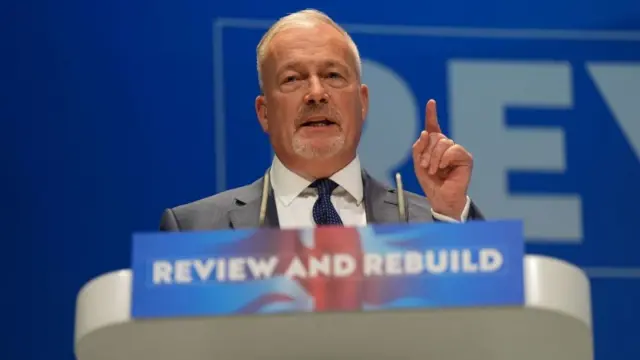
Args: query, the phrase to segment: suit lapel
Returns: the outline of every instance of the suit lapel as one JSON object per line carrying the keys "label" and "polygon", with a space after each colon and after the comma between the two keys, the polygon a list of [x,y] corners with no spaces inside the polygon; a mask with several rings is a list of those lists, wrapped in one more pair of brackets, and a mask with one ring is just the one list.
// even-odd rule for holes
{"label": "suit lapel", "polygon": [[265,224],[268,227],[275,228],[279,228],[279,221],[276,203],[275,202],[275,197],[272,189],[270,187],[267,204],[267,209],[266,213]]}
{"label": "suit lapel", "polygon": [[[261,178],[253,183],[244,191],[235,197],[233,207],[229,212],[229,220],[232,228],[236,229],[243,228],[255,228],[259,227],[259,219],[262,190],[264,178]],[[268,195],[266,216],[264,225],[267,227],[279,227],[279,223],[276,205],[272,190],[270,189]]]}
{"label": "suit lapel", "polygon": [[368,224],[378,224],[404,222],[404,219],[400,219],[397,199],[396,190],[387,187],[373,178],[367,173],[363,171],[364,198],[367,221]]}

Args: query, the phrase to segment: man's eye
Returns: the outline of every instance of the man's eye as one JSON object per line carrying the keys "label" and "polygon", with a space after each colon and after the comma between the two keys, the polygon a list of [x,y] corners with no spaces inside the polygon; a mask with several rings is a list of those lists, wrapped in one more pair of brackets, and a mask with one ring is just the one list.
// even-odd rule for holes
{"label": "man's eye", "polygon": [[330,78],[339,78],[342,76],[339,73],[335,72],[330,72],[329,75]]}
{"label": "man's eye", "polygon": [[286,77],[284,82],[292,82],[296,80],[296,76],[292,76],[294,75]]}

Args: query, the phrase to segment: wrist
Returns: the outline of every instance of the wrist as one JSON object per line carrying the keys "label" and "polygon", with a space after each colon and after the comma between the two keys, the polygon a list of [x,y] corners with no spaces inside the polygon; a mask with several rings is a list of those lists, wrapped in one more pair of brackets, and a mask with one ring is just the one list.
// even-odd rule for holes
{"label": "wrist", "polygon": [[459,221],[462,220],[462,216],[467,204],[467,197],[465,196],[460,199],[457,199],[453,201],[432,204],[432,210],[437,213],[450,218],[455,219]]}

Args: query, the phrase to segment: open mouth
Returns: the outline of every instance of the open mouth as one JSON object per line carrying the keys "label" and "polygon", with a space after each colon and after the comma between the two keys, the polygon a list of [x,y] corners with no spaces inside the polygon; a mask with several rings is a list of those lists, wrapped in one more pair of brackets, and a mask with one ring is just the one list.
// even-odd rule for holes
{"label": "open mouth", "polygon": [[308,120],[301,125],[301,127],[323,127],[333,125],[337,124],[336,123],[326,118],[322,119],[318,119]]}

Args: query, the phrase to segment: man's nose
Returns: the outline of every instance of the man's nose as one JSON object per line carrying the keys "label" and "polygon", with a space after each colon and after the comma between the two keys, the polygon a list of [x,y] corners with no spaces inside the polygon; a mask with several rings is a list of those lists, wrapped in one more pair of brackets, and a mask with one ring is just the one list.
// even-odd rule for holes
{"label": "man's nose", "polygon": [[309,104],[316,103],[328,103],[328,95],[326,90],[321,81],[316,77],[311,77],[309,84],[308,92],[305,97],[305,102]]}

